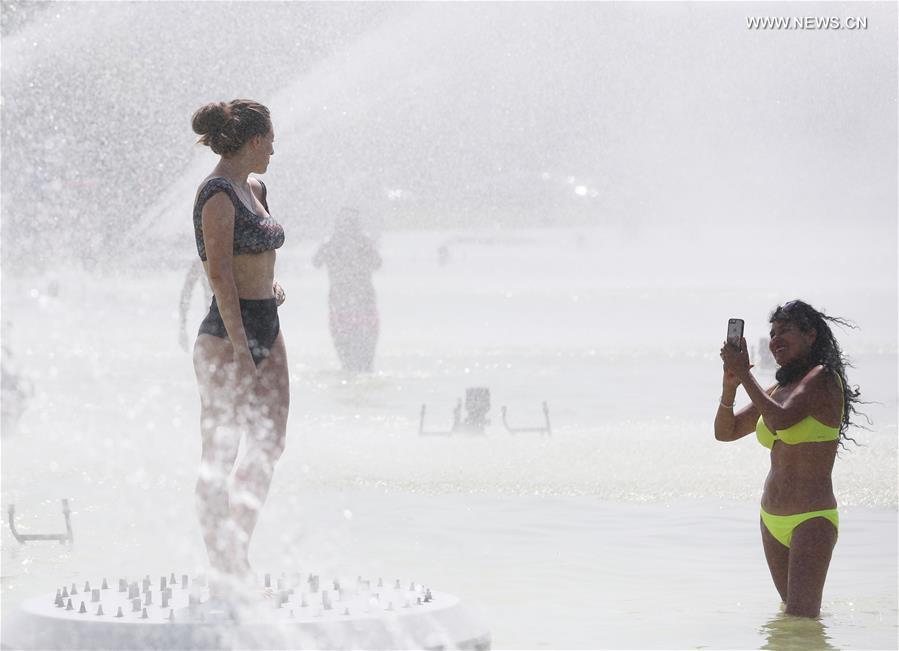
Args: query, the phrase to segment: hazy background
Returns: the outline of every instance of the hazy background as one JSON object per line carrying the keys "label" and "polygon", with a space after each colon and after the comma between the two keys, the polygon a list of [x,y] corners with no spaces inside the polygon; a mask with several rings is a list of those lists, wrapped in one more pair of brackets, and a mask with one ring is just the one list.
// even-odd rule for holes
{"label": "hazy background", "polygon": [[[2,193],[4,265],[52,266],[57,255],[79,259],[137,258],[151,265],[192,256],[189,215],[194,189],[214,160],[190,130],[190,114],[204,102],[249,96],[271,106],[276,132],[275,158],[266,179],[290,242],[326,234],[335,210],[345,203],[362,204],[372,230],[584,226],[626,233],[634,244],[662,229],[680,259],[728,246],[728,260],[781,265],[829,244],[823,266],[839,266],[840,248],[874,241],[896,244],[896,6],[889,3],[398,3],[198,2],[40,3],[3,1],[2,83]],[[754,31],[746,28],[747,15],[868,17],[865,31]],[[843,271],[850,276],[895,276],[895,256],[877,255],[884,267]],[[746,265],[734,265],[730,275],[751,274]]]}

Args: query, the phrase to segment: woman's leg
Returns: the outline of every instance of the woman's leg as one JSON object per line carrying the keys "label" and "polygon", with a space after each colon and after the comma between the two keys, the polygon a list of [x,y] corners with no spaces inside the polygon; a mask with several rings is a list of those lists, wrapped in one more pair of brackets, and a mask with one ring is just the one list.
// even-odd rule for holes
{"label": "woman's leg", "polygon": [[210,563],[214,570],[232,574],[236,569],[234,533],[231,521],[228,478],[234,466],[241,434],[235,419],[235,396],[233,380],[233,353],[230,341],[202,333],[197,339],[194,349],[194,365],[201,397],[201,424],[202,446],[201,461],[196,489],[197,509]]}
{"label": "woman's leg", "polygon": [[776,540],[760,519],[761,532],[764,552],[774,584],[783,602],[787,604],[790,553],[790,549]]}
{"label": "woman's leg", "polygon": [[248,433],[245,449],[235,473],[231,504],[231,515],[242,531],[241,560],[244,571],[249,571],[248,553],[251,538],[270,487],[275,465],[285,448],[287,419],[289,407],[289,375],[283,334],[279,333],[269,355],[259,366],[259,377],[254,392],[252,404],[248,417]]}
{"label": "woman's leg", "polygon": [[349,319],[346,306],[331,298],[329,304],[329,328],[333,343],[342,369],[348,371],[353,370],[352,340],[352,323]]}
{"label": "woman's leg", "polygon": [[359,336],[359,366],[360,370],[370,373],[374,370],[375,362],[375,350],[378,345],[378,333],[379,329],[378,308],[373,295],[368,302],[366,301],[358,323],[360,329]]}
{"label": "woman's leg", "polygon": [[794,529],[792,537],[789,558],[789,578],[786,605],[786,614],[808,617],[815,617],[819,616],[825,580],[837,538],[837,530],[830,521],[822,517],[815,517],[804,522]]}

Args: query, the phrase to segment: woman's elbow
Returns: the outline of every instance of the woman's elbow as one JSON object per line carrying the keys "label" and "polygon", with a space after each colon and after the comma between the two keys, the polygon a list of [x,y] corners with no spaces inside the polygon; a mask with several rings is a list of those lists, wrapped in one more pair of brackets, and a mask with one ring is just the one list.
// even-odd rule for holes
{"label": "woman's elbow", "polygon": [[714,431],[714,436],[717,441],[725,442],[729,442],[735,440],[734,432],[725,430],[725,429],[716,427]]}
{"label": "woman's elbow", "polygon": [[215,285],[219,283],[226,282],[233,280],[233,270],[229,264],[225,263],[209,263],[208,276],[211,284]]}

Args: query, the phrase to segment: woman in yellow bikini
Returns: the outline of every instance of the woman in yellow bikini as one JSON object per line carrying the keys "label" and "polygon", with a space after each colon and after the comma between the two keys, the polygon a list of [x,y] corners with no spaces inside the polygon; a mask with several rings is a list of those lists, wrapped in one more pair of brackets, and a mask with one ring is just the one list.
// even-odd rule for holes
{"label": "woman in yellow bikini", "polygon": [[[770,349],[779,368],[776,374],[777,384],[765,391],[752,374],[745,338],[738,349],[727,342],[721,349],[724,370],[723,389],[715,420],[715,437],[721,441],[734,441],[754,431],[760,444],[770,449],[771,468],[765,483],[761,503],[761,532],[764,551],[775,586],[786,606],[786,614],[810,617],[819,616],[824,583],[838,533],[839,522],[831,475],[838,447],[844,438],[859,395],[858,390],[849,388],[845,373],[846,362],[828,323],[851,325],[840,319],[826,316],[803,301],[794,300],[776,308],[770,317]],[[736,390],[741,384],[751,400],[750,404],[734,412]]]}

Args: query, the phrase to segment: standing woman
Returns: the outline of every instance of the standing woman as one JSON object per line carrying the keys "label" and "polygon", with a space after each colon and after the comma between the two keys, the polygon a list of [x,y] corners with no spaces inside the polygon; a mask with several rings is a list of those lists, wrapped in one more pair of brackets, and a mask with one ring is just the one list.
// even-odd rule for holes
{"label": "standing woman", "polygon": [[[246,577],[250,572],[248,553],[251,538],[271,482],[275,463],[284,450],[289,402],[289,385],[285,346],[279,325],[277,306],[283,301],[283,293],[274,281],[275,250],[284,243],[284,230],[270,215],[265,184],[249,175],[265,173],[272,155],[274,135],[268,108],[248,99],[206,104],[194,113],[191,124],[203,143],[222,158],[198,188],[193,214],[197,249],[214,294],[209,311],[200,327],[194,348],[194,365],[201,397],[202,458],[196,490],[199,518],[212,570],[222,579]],[[240,440],[244,440],[244,456],[237,458]]]}
{"label": "standing woman", "polygon": [[[770,349],[779,368],[776,373],[777,384],[765,391],[752,375],[745,339],[741,341],[741,349],[725,342],[720,353],[724,367],[723,390],[715,421],[715,438],[721,441],[733,441],[755,431],[759,443],[770,450],[771,467],[765,483],[761,503],[761,532],[764,551],[774,584],[786,606],[786,614],[810,617],[819,616],[824,585],[833,549],[837,540],[839,522],[831,475],[838,447],[844,438],[860,392],[849,388],[845,371],[846,362],[828,323],[850,325],[841,319],[826,316],[803,301],[794,300],[776,308],[770,317]],[[741,384],[752,402],[737,412],[733,411],[736,390]]]}

